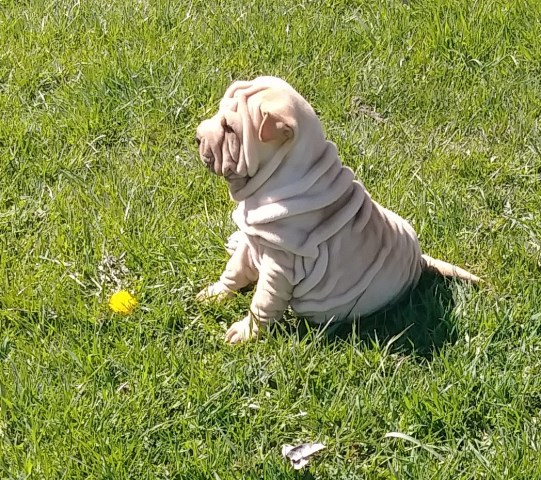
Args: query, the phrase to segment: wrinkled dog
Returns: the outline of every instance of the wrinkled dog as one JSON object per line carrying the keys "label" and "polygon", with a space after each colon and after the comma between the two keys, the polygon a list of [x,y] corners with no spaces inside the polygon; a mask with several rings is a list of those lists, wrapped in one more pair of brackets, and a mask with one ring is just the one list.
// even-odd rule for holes
{"label": "wrinkled dog", "polygon": [[230,239],[228,249],[232,255],[219,281],[198,293],[198,300],[222,300],[248,285],[257,283],[248,316],[230,326],[225,339],[232,344],[255,337],[260,330],[281,319],[288,305],[298,314],[318,323],[366,315],[387,305],[416,285],[423,270],[430,269],[443,275],[456,277],[475,282],[480,279],[463,269],[421,254],[416,233],[407,221],[375,202],[350,169],[342,165],[335,145],[325,139],[319,119],[307,101],[285,81],[274,77],[259,77],[252,81],[237,81],[227,89],[216,115],[200,124],[196,135],[201,159],[209,169],[227,180],[231,197],[238,205],[232,216],[239,229]]}

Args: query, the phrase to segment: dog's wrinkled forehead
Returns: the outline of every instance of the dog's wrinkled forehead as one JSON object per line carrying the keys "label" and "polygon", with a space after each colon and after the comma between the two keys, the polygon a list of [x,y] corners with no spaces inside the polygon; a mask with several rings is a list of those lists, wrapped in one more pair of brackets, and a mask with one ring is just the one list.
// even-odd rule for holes
{"label": "dog's wrinkled forehead", "polygon": [[221,99],[219,107],[220,112],[221,111],[227,111],[227,110],[236,112],[237,111],[238,103],[238,95],[237,97],[225,98],[225,97]]}

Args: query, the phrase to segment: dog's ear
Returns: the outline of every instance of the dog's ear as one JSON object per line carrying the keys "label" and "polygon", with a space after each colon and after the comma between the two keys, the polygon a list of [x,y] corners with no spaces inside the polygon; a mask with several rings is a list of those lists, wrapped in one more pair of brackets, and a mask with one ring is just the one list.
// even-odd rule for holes
{"label": "dog's ear", "polygon": [[294,137],[294,130],[295,120],[292,106],[283,92],[275,91],[270,90],[266,95],[261,103],[259,108],[262,119],[258,131],[258,137],[261,142],[269,142],[275,140],[285,141]]}
{"label": "dog's ear", "polygon": [[280,140],[285,141],[293,137],[293,128],[285,121],[275,114],[270,112],[262,112],[263,118],[259,128],[259,140],[262,142],[268,142],[274,140]]}

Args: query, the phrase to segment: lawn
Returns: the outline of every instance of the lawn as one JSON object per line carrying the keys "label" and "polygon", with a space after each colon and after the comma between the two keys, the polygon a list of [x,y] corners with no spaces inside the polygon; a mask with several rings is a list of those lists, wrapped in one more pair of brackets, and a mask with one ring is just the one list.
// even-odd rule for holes
{"label": "lawn", "polygon": [[[541,479],[541,2],[520,0],[220,1],[0,0],[0,478],[13,479]],[[224,306],[200,306],[193,301],[199,289],[218,278],[227,258],[223,243],[234,227],[230,218],[232,207],[224,181],[209,174],[198,159],[194,138],[197,123],[214,111],[225,88],[233,81],[263,74],[283,76],[312,103],[346,165],[351,166],[375,199],[412,222],[426,253],[466,267],[486,280],[479,288],[427,278],[417,291],[390,310],[334,332],[313,330],[291,314],[282,328],[254,343],[232,347],[222,342],[226,326],[244,315],[249,304],[249,292]],[[322,441],[326,446],[303,472],[295,472],[281,456],[281,445]],[[119,288],[132,290],[140,305],[130,316],[117,316],[107,309],[108,297]]]}

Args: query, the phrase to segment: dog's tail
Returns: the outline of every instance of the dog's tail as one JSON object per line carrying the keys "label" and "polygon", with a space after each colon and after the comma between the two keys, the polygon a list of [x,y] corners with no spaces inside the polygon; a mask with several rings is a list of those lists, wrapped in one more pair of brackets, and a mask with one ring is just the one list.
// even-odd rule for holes
{"label": "dog's tail", "polygon": [[480,278],[465,270],[459,267],[438,259],[435,259],[427,255],[422,255],[422,267],[423,271],[428,271],[447,277],[452,277],[467,281],[474,283],[479,283],[483,281]]}

